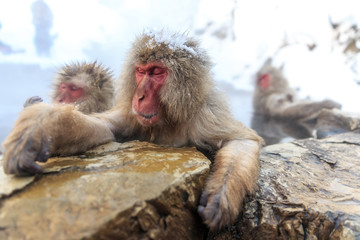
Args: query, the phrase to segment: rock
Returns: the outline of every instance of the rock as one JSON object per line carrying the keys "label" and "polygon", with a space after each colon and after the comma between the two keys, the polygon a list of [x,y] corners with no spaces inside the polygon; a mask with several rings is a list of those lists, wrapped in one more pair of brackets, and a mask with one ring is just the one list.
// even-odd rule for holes
{"label": "rock", "polygon": [[21,178],[0,175],[2,183],[0,190],[0,239],[217,239],[332,239],[360,239],[360,130],[318,140],[312,138],[263,147],[260,158],[261,168],[258,182],[259,188],[255,195],[248,197],[236,224],[216,233],[208,233],[196,211],[198,201],[204,182],[208,175],[210,162],[194,148],[163,148],[156,145],[136,141],[124,143],[109,143],[79,156],[59,158],[51,158],[45,165],[46,173],[35,177]]}
{"label": "rock", "polygon": [[[0,170],[0,184],[1,182],[0,189],[0,199],[4,197],[8,196],[18,190],[21,190],[34,181],[35,177],[34,176],[22,177],[9,176],[5,175],[2,168]],[[0,155],[0,159],[1,161],[1,157]]]}
{"label": "rock", "polygon": [[260,114],[253,113],[251,120],[251,127],[256,130],[256,131],[265,141],[266,145],[271,145],[283,142],[289,142],[298,139],[308,138],[313,136],[312,133],[314,127],[313,124],[309,124],[305,122],[301,122],[292,120],[280,119],[274,118]]}
{"label": "rock", "polygon": [[259,188],[254,197],[250,197],[244,205],[244,209],[237,223],[219,233],[211,234],[208,239],[299,239],[360,239],[360,130],[333,136],[321,140],[311,139],[297,140],[293,142],[268,146],[263,148],[260,159],[261,165],[260,176],[258,182]]}
{"label": "rock", "polygon": [[359,114],[343,112],[343,111],[336,109],[329,110],[325,109],[320,112],[315,128],[315,137],[322,138],[336,134],[342,133],[354,130],[360,128],[360,116]]}
{"label": "rock", "polygon": [[52,158],[44,164],[45,174],[27,178],[9,176],[5,176],[1,169],[0,228],[0,239],[176,239],[180,236],[186,239],[201,239],[206,229],[196,212],[198,200],[205,180],[208,174],[210,161],[194,148],[163,148],[153,144],[135,141],[121,144],[113,142],[99,147],[80,156],[56,158]]}

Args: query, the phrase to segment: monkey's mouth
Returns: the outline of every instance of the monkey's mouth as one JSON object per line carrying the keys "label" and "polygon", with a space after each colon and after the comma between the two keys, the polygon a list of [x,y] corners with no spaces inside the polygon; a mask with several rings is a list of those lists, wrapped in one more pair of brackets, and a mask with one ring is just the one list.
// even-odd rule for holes
{"label": "monkey's mouth", "polygon": [[159,113],[150,114],[146,115],[146,114],[139,113],[140,116],[144,118],[149,120],[152,119],[152,118],[157,116],[158,114]]}
{"label": "monkey's mouth", "polygon": [[137,112],[137,117],[140,123],[145,126],[149,126],[153,125],[157,122],[158,122],[160,118],[160,114],[157,112],[158,113],[146,114]]}

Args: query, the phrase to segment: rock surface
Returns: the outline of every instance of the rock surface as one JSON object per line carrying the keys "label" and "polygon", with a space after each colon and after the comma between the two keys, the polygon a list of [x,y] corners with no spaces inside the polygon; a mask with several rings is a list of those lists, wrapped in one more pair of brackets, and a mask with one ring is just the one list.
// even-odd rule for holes
{"label": "rock surface", "polygon": [[261,163],[260,177],[258,182],[259,188],[254,197],[249,198],[244,206],[244,210],[236,224],[216,234],[211,234],[210,239],[326,239],[360,239],[360,131],[331,136],[321,140],[312,139],[298,140],[293,142],[268,146],[263,148],[260,159]]}
{"label": "rock surface", "polygon": [[45,165],[46,173],[40,176],[23,178],[19,177],[5,176],[1,170],[0,178],[1,182],[0,193],[0,239],[157,239],[176,239],[180,236],[189,239],[201,239],[205,229],[196,213],[197,203],[205,179],[209,171],[210,161],[194,148],[163,148],[152,144],[135,141],[121,144],[113,142],[79,156],[59,158],[51,158]]}
{"label": "rock surface", "polygon": [[260,157],[261,163],[260,177],[258,181],[259,189],[254,196],[249,196],[244,205],[244,210],[239,217],[237,223],[217,233],[208,233],[196,212],[197,203],[205,180],[209,172],[210,162],[194,148],[164,148],[148,143],[134,142],[106,144],[77,157],[51,158],[45,165],[46,173],[40,176],[20,178],[0,175],[0,239],[217,239],[360,239],[360,130],[318,140],[314,139],[297,140],[293,142],[268,146],[263,149]]}

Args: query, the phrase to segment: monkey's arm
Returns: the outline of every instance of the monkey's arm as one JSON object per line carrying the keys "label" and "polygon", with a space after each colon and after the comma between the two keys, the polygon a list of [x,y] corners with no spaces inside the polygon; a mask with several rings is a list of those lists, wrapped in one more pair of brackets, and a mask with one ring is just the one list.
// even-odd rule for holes
{"label": "monkey's arm", "polygon": [[293,102],[287,101],[283,101],[284,97],[280,98],[276,96],[271,96],[268,100],[266,104],[271,116],[282,118],[298,120],[298,119],[302,119],[314,117],[315,115],[319,114],[322,109],[333,109],[335,108],[340,109],[341,105],[331,100],[316,101],[306,100],[295,101]]}
{"label": "monkey's arm", "polygon": [[213,170],[206,183],[205,188],[201,197],[198,211],[205,223],[209,226],[211,230],[217,230],[226,225],[233,223],[238,215],[244,198],[247,193],[251,193],[255,191],[259,165],[258,161],[260,148],[263,140],[254,132],[238,122],[232,119],[231,115],[225,114],[221,115],[215,114],[217,116],[222,116],[220,120],[217,118],[212,119],[206,118],[210,122],[200,124],[206,129],[196,128],[200,131],[196,133],[201,137],[203,141],[219,149],[216,154]]}
{"label": "monkey's arm", "polygon": [[315,117],[320,113],[322,109],[340,109],[341,105],[331,100],[324,100],[318,102],[306,101],[302,102],[302,101],[291,104],[285,108],[282,114],[283,117],[286,117],[292,119],[302,119]]}
{"label": "monkey's arm", "polygon": [[98,117],[89,116],[75,110],[72,105],[63,105],[51,106],[43,103],[39,103],[25,108],[21,113],[12,131],[3,144],[5,149],[3,157],[3,164],[5,173],[18,175],[31,174],[42,172],[42,167],[35,163],[36,161],[45,162],[50,155],[58,154],[65,155],[73,154],[85,151],[94,146],[113,140],[114,136],[107,121]]}

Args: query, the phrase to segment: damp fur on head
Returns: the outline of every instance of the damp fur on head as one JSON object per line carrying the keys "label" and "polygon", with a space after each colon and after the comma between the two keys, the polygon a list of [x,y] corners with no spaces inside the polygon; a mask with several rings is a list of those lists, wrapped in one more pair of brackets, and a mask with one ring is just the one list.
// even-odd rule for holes
{"label": "damp fur on head", "polygon": [[[160,62],[168,68],[169,76],[164,86],[161,91],[161,101],[164,105],[164,108],[168,118],[175,122],[183,122],[186,118],[191,118],[202,105],[209,94],[214,85],[211,69],[212,65],[209,57],[206,52],[199,46],[199,42],[185,33],[179,33],[162,30],[160,31],[145,31],[140,35],[135,40],[125,62],[124,70],[119,80],[119,85],[123,86],[123,89],[119,89],[120,94],[117,97],[117,102],[131,102],[132,97],[136,87],[136,81],[134,75],[135,64],[142,64],[150,62]],[[131,103],[127,107],[130,112]]]}
{"label": "damp fur on head", "polygon": [[64,64],[59,70],[53,82],[53,90],[50,97],[54,103],[61,83],[64,82],[70,82],[85,89],[85,95],[83,99],[74,103],[79,111],[86,113],[97,112],[101,112],[109,109],[113,106],[114,100],[114,83],[113,74],[111,70],[96,61],[90,62],[82,61],[84,62],[73,62],[68,64]]}

